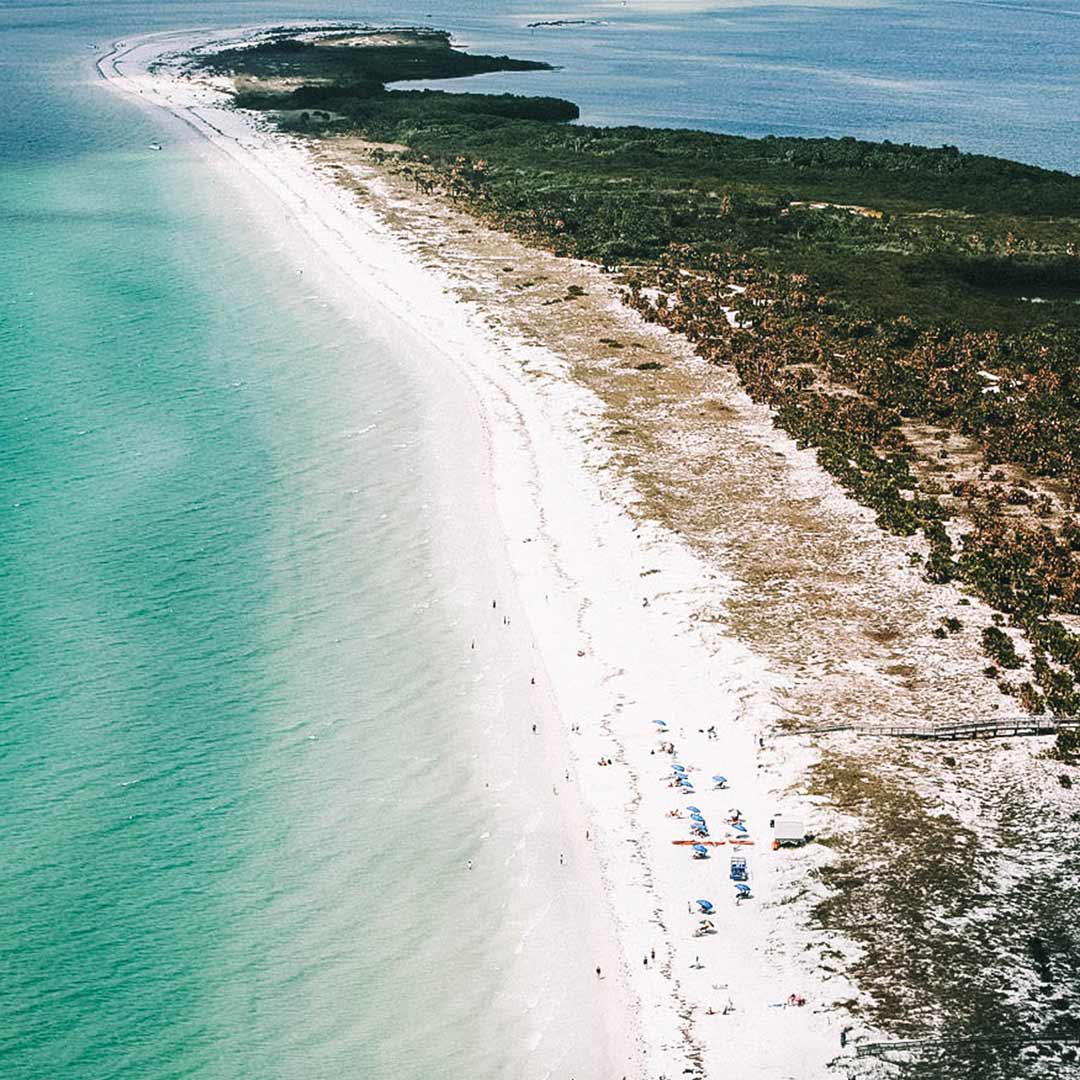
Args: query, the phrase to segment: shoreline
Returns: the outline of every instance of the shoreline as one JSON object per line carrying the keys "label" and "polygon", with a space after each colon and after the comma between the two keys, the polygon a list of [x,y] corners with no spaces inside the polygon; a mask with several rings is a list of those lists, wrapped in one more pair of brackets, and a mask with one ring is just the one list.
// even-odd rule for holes
{"label": "shoreline", "polygon": [[[778,870],[765,841],[773,788],[760,780],[759,739],[771,722],[770,671],[734,640],[696,634],[688,601],[708,576],[713,597],[726,586],[677,538],[662,527],[633,520],[626,483],[601,491],[610,453],[596,436],[601,412],[594,395],[569,381],[565,363],[542,346],[492,332],[475,310],[453,297],[451,281],[421,264],[386,226],[319,173],[305,147],[261,131],[202,91],[144,71],[156,51],[180,48],[179,34],[136,39],[98,63],[113,88],[140,96],[148,107],[163,108],[205,138],[231,167],[258,181],[264,197],[284,205],[292,222],[335,271],[434,345],[474,393],[489,476],[479,502],[493,500],[512,576],[505,592],[526,626],[514,652],[538,648],[552,703],[538,714],[559,719],[560,731],[546,743],[544,770],[557,788],[559,759],[572,764],[581,808],[562,806],[554,818],[565,826],[587,820],[590,837],[570,852],[578,875],[595,884],[588,898],[614,927],[617,953],[607,953],[620,977],[603,979],[609,1041],[634,1047],[632,1063],[597,1062],[596,1077],[615,1066],[640,1077],[705,1072],[704,1062],[728,1061],[763,1078],[821,1075],[838,1048],[843,1013],[825,1009],[836,992],[770,951],[780,915],[766,903]],[[698,803],[716,827],[727,805],[738,805],[752,824],[758,844],[750,850],[758,901],[736,909],[726,877],[726,847],[699,866],[670,841],[686,828],[664,818],[679,801],[664,779],[654,720],[666,718],[681,761],[704,777],[719,769],[732,780],[730,793],[698,790]],[[694,941],[688,902],[709,895],[718,904],[717,935]],[[662,585],[647,608],[642,605],[642,575],[660,569]],[[595,1040],[595,1031],[561,1031],[558,1038],[584,1047]],[[810,1009],[772,1008],[796,991],[810,999]],[[642,961],[656,949],[653,968]]]}

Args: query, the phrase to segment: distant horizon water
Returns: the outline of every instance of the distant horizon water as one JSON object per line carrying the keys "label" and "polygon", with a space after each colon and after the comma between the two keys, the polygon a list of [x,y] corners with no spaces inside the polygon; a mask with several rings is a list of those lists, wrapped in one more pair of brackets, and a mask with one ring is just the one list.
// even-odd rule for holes
{"label": "distant horizon water", "polygon": [[[5,6],[0,15],[6,62],[0,69],[0,494],[0,811],[6,824],[1,880],[0,1073],[8,1080],[204,1077],[492,1078],[522,1074],[523,1022],[502,1010],[511,882],[502,865],[479,866],[467,895],[459,872],[485,832],[497,846],[522,826],[512,801],[495,822],[477,741],[498,708],[466,665],[465,578],[440,551],[439,478],[430,458],[440,429],[427,383],[416,372],[421,345],[377,311],[347,314],[298,273],[288,249],[211,166],[195,138],[110,93],[95,79],[93,61],[115,38],[182,26],[226,26],[318,17],[441,25],[470,47],[550,60],[560,71],[488,78],[485,88],[561,94],[580,102],[586,121],[682,124],[740,133],[843,134],[940,143],[1076,170],[1078,61],[1061,27],[1073,18],[1063,5],[981,4],[979,26],[964,30],[969,4],[826,5],[491,4],[432,0],[410,17],[399,5],[94,0]],[[559,17],[605,18],[604,27],[531,32],[526,22]]]}

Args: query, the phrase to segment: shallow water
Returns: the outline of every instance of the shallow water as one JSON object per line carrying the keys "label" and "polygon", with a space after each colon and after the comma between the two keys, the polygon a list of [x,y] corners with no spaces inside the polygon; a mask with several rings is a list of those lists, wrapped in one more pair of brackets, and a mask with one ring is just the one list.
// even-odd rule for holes
{"label": "shallow water", "polygon": [[[460,871],[494,813],[475,736],[498,712],[500,695],[465,664],[464,572],[434,550],[441,527],[430,386],[416,375],[417,344],[375,311],[357,319],[329,304],[187,139],[94,83],[91,46],[144,29],[261,21],[315,14],[446,24],[474,45],[550,58],[566,70],[511,81],[578,99],[588,120],[698,123],[733,131],[833,131],[950,142],[1057,165],[1075,165],[1075,58],[1057,45],[1070,16],[1049,0],[1038,14],[992,4],[969,34],[970,5],[843,8],[740,7],[671,14],[582,6],[611,24],[582,31],[523,31],[524,21],[567,14],[553,5],[427,5],[420,15],[348,5],[79,3],[6,6],[0,16],[7,65],[0,67],[0,485],[0,811],[6,824],[0,880],[0,1071],[5,1077],[494,1076],[521,1074],[523,1020],[499,1014],[511,876],[493,859],[465,889]],[[873,81],[843,57],[908,25],[918,47],[880,50]],[[529,824],[508,802],[491,839],[509,841]],[[1010,66],[991,48],[1008,26]],[[964,33],[969,49],[941,47]]]}
{"label": "shallow water", "polygon": [[[502,1075],[505,1044],[477,1037],[493,989],[476,965],[497,929],[503,897],[496,886],[461,919],[460,872],[488,817],[467,722],[479,714],[456,620],[417,617],[431,603],[448,606],[448,575],[436,582],[423,458],[430,411],[408,369],[410,343],[374,317],[363,326],[328,307],[174,130],[162,155],[146,148],[162,131],[119,100],[90,89],[82,118],[100,125],[101,146],[42,153],[4,174],[0,203],[6,243],[0,340],[4,366],[0,579],[3,584],[4,671],[0,797],[7,826],[0,886],[4,1076],[198,1076],[430,1075],[450,1059],[458,1076]],[[400,1024],[402,985],[419,1006]]]}

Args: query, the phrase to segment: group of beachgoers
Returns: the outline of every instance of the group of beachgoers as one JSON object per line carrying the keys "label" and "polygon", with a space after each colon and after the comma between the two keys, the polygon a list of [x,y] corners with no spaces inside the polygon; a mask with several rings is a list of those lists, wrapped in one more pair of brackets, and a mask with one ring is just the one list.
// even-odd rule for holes
{"label": "group of beachgoers", "polygon": [[[726,836],[724,840],[711,840],[709,828],[701,808],[688,804],[668,811],[668,817],[680,819],[689,818],[691,840],[674,842],[691,845],[693,860],[708,860],[710,856],[709,848],[725,844],[736,846],[751,845],[753,841],[741,810],[736,807],[729,808],[725,817]],[[731,857],[730,876],[735,889],[735,901],[737,905],[752,898],[747,861],[741,853]],[[663,778],[672,789],[685,798],[694,796],[695,788],[689,769],[677,760],[673,760],[668,774]],[[693,936],[704,936],[715,932],[714,925],[709,917],[715,911],[711,901],[700,899],[687,904],[692,913],[696,907],[701,917]],[[660,731],[660,751],[676,759],[675,745],[668,736],[667,725],[664,720],[654,720],[654,724]],[[715,773],[711,778],[712,790],[725,790],[728,786],[727,777]],[[712,726],[704,732],[710,741],[716,738],[716,727]]]}
{"label": "group of beachgoers", "polygon": [[[736,907],[753,898],[748,861],[741,849],[754,843],[742,811],[737,807],[729,807],[724,818],[725,834],[723,839],[711,839],[708,825],[699,807],[686,803],[668,810],[668,817],[689,822],[690,839],[672,841],[677,844],[690,846],[693,860],[706,860],[710,858],[710,848],[727,844],[736,849],[730,858],[729,876],[735,891],[734,899]],[[690,775],[692,768],[672,759],[670,771],[661,778],[674,791],[687,800],[695,795],[694,782]],[[692,937],[705,937],[715,934],[716,929],[711,917],[715,914],[715,905],[708,899],[688,900],[688,912],[699,917]],[[666,722],[657,719],[654,723],[661,733],[659,751],[677,760],[676,747],[669,737]],[[775,1003],[775,1007],[803,1007],[807,1002],[804,995],[792,992],[786,1000]],[[728,779],[720,773],[710,777],[713,791],[728,789]],[[706,1011],[707,1015],[726,1015],[735,1009],[730,997],[723,1008],[718,1010],[710,1006]],[[715,727],[704,732],[710,740],[714,737]],[[696,957],[694,967],[701,967],[700,959]]]}

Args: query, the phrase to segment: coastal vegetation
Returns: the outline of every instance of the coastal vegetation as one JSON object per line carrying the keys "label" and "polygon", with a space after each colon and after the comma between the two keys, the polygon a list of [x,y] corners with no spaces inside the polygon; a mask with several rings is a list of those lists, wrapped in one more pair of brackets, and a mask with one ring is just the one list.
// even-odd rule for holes
{"label": "coastal vegetation", "polygon": [[1080,177],[943,147],[931,148],[850,139],[745,138],[692,131],[578,125],[576,105],[556,98],[391,89],[390,83],[506,70],[539,70],[546,64],[458,53],[446,35],[428,31],[346,33],[314,40],[279,34],[257,45],[199,57],[194,62],[214,74],[234,77],[238,106],[266,111],[287,129],[320,139],[351,135],[405,149],[378,153],[425,191],[439,190],[488,222],[560,254],[594,260],[620,276],[625,301],[648,319],[685,335],[708,363],[733,366],[751,397],[772,407],[776,421],[892,533],[912,537],[913,553],[932,582],[955,582],[993,605],[1029,643],[1022,657],[1007,632],[992,626],[982,637],[989,677],[1026,709],[1072,715],[1080,711],[1080,637],[1068,620],[1080,614],[1080,405],[1076,369],[1080,337]]}

